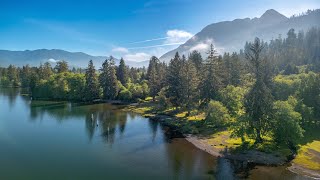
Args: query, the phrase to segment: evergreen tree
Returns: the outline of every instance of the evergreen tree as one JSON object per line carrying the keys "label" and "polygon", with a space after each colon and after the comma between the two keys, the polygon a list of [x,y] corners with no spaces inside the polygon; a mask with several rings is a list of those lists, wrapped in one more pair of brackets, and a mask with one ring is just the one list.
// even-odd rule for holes
{"label": "evergreen tree", "polygon": [[104,99],[111,100],[116,99],[119,90],[117,77],[116,74],[116,68],[114,63],[114,59],[111,55],[110,58],[106,59],[102,65],[100,77],[99,76],[101,87],[102,85]]}
{"label": "evergreen tree", "polygon": [[126,85],[128,79],[128,75],[127,68],[125,64],[125,62],[123,58],[121,58],[120,61],[119,68],[118,66],[117,73],[117,77],[119,81],[120,81],[122,85]]}
{"label": "evergreen tree", "polygon": [[63,61],[65,60],[61,61],[58,61],[54,69],[55,69],[57,73],[60,73],[67,72],[69,67],[68,68],[68,64],[67,61]]}
{"label": "evergreen tree", "polygon": [[200,52],[199,52],[195,50],[194,51],[193,50],[189,56],[189,60],[191,60],[196,68],[198,70],[196,71],[201,71],[201,69],[203,65],[203,60]]}
{"label": "evergreen tree", "polygon": [[[41,79],[45,79],[46,80],[50,78],[50,77],[53,73],[51,65],[49,62],[46,62],[43,66],[41,63],[38,69],[39,78]],[[63,66],[65,65],[60,65]],[[67,71],[62,71],[65,72]]]}
{"label": "evergreen tree", "polygon": [[250,62],[253,68],[253,72],[256,80],[253,86],[245,98],[245,103],[244,103],[250,126],[249,128],[254,129],[253,135],[255,136],[256,143],[262,142],[262,134],[268,130],[269,119],[270,119],[273,107],[273,97],[271,93],[270,83],[269,81],[271,78],[267,68],[269,68],[266,63],[265,59],[264,62],[260,56],[261,52],[264,47],[259,39],[260,38],[256,38],[254,42],[250,47],[250,51],[245,53],[247,58]]}
{"label": "evergreen tree", "polygon": [[176,107],[180,105],[180,104],[179,100],[181,99],[180,88],[181,79],[180,78],[180,74],[181,66],[182,62],[178,52],[176,52],[175,57],[172,59],[171,60],[168,69],[167,78],[167,83],[168,87],[166,93],[169,98],[170,102]]}
{"label": "evergreen tree", "polygon": [[18,70],[15,66],[10,64],[8,67],[7,73],[8,79],[10,82],[12,86],[18,86],[19,84],[19,77]]}
{"label": "evergreen tree", "polygon": [[153,56],[150,59],[148,68],[147,73],[147,77],[148,83],[150,90],[150,94],[153,98],[153,100],[155,100],[155,96],[159,93],[162,87],[164,87],[165,82],[166,66],[164,63],[160,63],[160,61],[157,57]]}
{"label": "evergreen tree", "polygon": [[241,74],[241,63],[238,55],[236,54],[238,53],[233,53],[231,57],[231,65],[229,81],[231,85],[238,86],[240,84]]}
{"label": "evergreen tree", "polygon": [[182,78],[184,79],[183,83],[185,83],[185,86],[183,87],[186,87],[185,91],[185,95],[186,107],[188,111],[188,115],[189,115],[191,110],[196,106],[199,101],[199,92],[198,88],[199,84],[199,78],[197,73],[197,69],[194,63],[194,61],[192,61],[189,59],[185,64],[183,69],[182,71],[184,72]]}
{"label": "evergreen tree", "polygon": [[31,70],[30,66],[28,65],[22,67],[21,76],[21,86],[24,87],[28,87],[30,86]]}
{"label": "evergreen tree", "polygon": [[204,69],[201,80],[200,87],[201,98],[205,104],[209,102],[212,98],[214,100],[218,98],[219,90],[222,86],[223,85],[222,81],[223,81],[222,77],[222,73],[223,69],[221,69],[221,66],[219,58],[216,54],[216,50],[215,50],[213,45],[211,43],[210,49],[208,53],[208,57],[205,63]]}
{"label": "evergreen tree", "polygon": [[95,68],[93,64],[92,60],[90,60],[88,66],[86,70],[85,77],[86,81],[84,95],[86,101],[92,101],[98,98],[99,98],[99,86],[97,76],[95,70]]}

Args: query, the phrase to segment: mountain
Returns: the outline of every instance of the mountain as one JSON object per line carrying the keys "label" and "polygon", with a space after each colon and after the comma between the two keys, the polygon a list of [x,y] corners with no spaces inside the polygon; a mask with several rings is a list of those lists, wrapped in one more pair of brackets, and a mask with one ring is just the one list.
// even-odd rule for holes
{"label": "mountain", "polygon": [[[97,68],[101,67],[102,63],[107,57],[105,56],[95,56],[89,55],[85,53],[79,52],[70,52],[62,50],[56,49],[50,49],[52,50],[44,49],[40,49],[36,50],[14,51],[4,50],[0,50],[0,66],[6,67],[11,64],[18,66],[22,66],[28,64],[32,66],[37,66],[41,63],[47,62],[51,62],[53,65],[57,61],[62,60],[66,60],[71,67],[86,67],[89,61],[89,60],[93,60],[96,67]],[[148,65],[148,61],[137,62],[133,61],[126,61],[126,64],[132,67],[142,67]],[[120,61],[116,58],[115,62],[117,65]]]}
{"label": "mountain", "polygon": [[271,9],[265,12],[260,18],[254,18],[236,19],[232,21],[225,21],[211,24],[207,26],[185,43],[161,56],[160,59],[167,62],[173,57],[176,52],[187,55],[194,50],[198,50],[205,56],[209,46],[212,42],[220,54],[226,52],[237,52],[244,47],[246,41],[252,41],[256,37],[268,41],[279,36],[280,33],[284,39],[289,29],[294,28],[296,32],[302,30],[306,31],[313,26],[320,26],[320,9],[309,11],[301,15],[288,18],[275,10]]}

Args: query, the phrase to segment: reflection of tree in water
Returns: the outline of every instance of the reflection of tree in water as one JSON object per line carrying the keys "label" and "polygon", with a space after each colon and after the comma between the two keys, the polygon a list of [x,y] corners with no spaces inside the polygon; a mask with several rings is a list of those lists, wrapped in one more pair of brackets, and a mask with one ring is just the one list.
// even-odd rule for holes
{"label": "reflection of tree in water", "polygon": [[127,114],[125,113],[117,113],[115,114],[118,124],[119,124],[119,128],[120,136],[122,137],[124,133],[127,121]]}
{"label": "reflection of tree in water", "polygon": [[0,95],[4,96],[8,98],[9,107],[12,108],[14,106],[16,99],[18,96],[20,92],[20,88],[0,88]]}
{"label": "reflection of tree in water", "polygon": [[[118,130],[121,136],[124,132],[126,127],[127,119],[127,114],[130,114],[131,117],[135,118],[135,115],[133,114],[121,112],[115,109],[115,107],[108,104],[91,104],[73,103],[49,101],[32,101],[30,104],[30,115],[31,119],[35,120],[41,118],[46,114],[52,117],[59,122],[62,123],[67,120],[77,118],[81,119],[85,118],[85,127],[90,141],[93,137],[94,133],[97,129],[96,126],[98,122],[102,135],[108,144],[112,145],[115,139],[115,134]],[[93,123],[91,117],[93,113],[94,121]]]}
{"label": "reflection of tree in water", "polygon": [[[168,143],[166,146],[166,150],[168,157],[168,163],[174,177],[174,179],[209,179],[213,178],[213,174],[209,174],[216,165],[216,161],[213,157],[206,153],[201,151],[193,146],[192,144],[183,139],[175,139],[174,142]],[[199,172],[203,172],[203,176],[197,178],[196,176]]]}
{"label": "reflection of tree in water", "polygon": [[156,137],[158,128],[159,126],[159,122],[152,120],[149,119],[148,122],[150,128],[152,132],[152,142],[154,142]]}
{"label": "reflection of tree in water", "polygon": [[104,112],[99,112],[99,121],[101,126],[102,134],[103,139],[104,137],[105,142],[111,145],[111,147],[114,142],[115,135],[116,129],[117,120],[113,117],[115,115],[111,115],[114,113],[110,111],[106,111]]}
{"label": "reflection of tree in water", "polygon": [[64,120],[69,118],[70,117],[77,117],[84,116],[85,114],[85,112],[81,111],[75,112],[77,111],[70,112],[68,103],[63,102],[45,101],[32,101],[30,104],[30,116],[32,120],[38,119],[40,117],[41,120],[45,113],[47,113],[47,114],[55,119],[59,122],[61,123]]}
{"label": "reflection of tree in water", "polygon": [[122,136],[125,130],[126,125],[127,121],[127,114],[122,112],[114,111],[106,111],[102,112],[99,112],[99,121],[101,126],[102,134],[103,137],[106,142],[112,146],[113,142],[114,143],[117,130],[118,129],[120,136]]}
{"label": "reflection of tree in water", "polygon": [[88,135],[89,140],[91,141],[93,137],[95,130],[97,126],[97,116],[92,115],[94,116],[91,115],[93,114],[87,114],[85,120],[86,131]]}

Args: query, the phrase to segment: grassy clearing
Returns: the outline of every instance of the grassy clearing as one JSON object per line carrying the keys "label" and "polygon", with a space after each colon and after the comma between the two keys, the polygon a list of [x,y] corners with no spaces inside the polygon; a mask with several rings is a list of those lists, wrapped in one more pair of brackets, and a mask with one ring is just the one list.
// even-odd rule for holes
{"label": "grassy clearing", "polygon": [[296,165],[306,168],[314,170],[320,171],[320,134],[319,127],[313,126],[311,126],[305,129],[306,131],[304,135],[304,138],[301,139],[299,143],[299,148],[298,153],[296,157],[293,161]]}
{"label": "grassy clearing", "polygon": [[314,170],[319,170],[320,172],[320,141],[316,141],[316,140],[314,141],[301,146],[296,157],[293,161],[293,163],[294,163],[305,168],[311,169]]}

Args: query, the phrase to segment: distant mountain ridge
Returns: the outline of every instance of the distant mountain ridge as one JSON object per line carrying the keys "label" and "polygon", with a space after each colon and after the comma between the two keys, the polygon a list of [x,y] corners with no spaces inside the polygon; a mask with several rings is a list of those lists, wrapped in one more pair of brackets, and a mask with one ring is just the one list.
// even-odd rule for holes
{"label": "distant mountain ridge", "polygon": [[254,18],[236,19],[232,21],[225,21],[211,24],[207,26],[185,43],[173,50],[166,53],[160,57],[160,60],[168,62],[173,57],[176,52],[180,54],[188,55],[193,50],[199,50],[203,56],[212,42],[218,50],[219,53],[228,52],[237,52],[244,47],[246,41],[252,41],[256,36],[266,41],[276,38],[281,34],[284,39],[289,29],[294,28],[297,32],[301,30],[307,31],[310,28],[314,26],[320,26],[320,9],[309,11],[305,14],[300,16],[295,16],[288,18],[273,9],[269,9],[259,18]]}
{"label": "distant mountain ridge", "polygon": [[[56,49],[39,49],[37,50],[14,51],[4,50],[0,50],[0,66],[6,67],[11,64],[18,66],[22,66],[28,64],[32,66],[37,66],[41,63],[48,62],[55,63],[55,61],[64,60],[68,62],[71,67],[86,67],[89,61],[89,60],[93,60],[94,64],[96,68],[100,68],[102,66],[102,62],[108,57],[106,56],[94,56],[81,52],[69,52],[64,50]],[[133,67],[138,67],[147,66],[148,61],[137,62],[133,61],[125,61],[128,66]],[[115,58],[115,63],[118,64],[119,60]]]}

